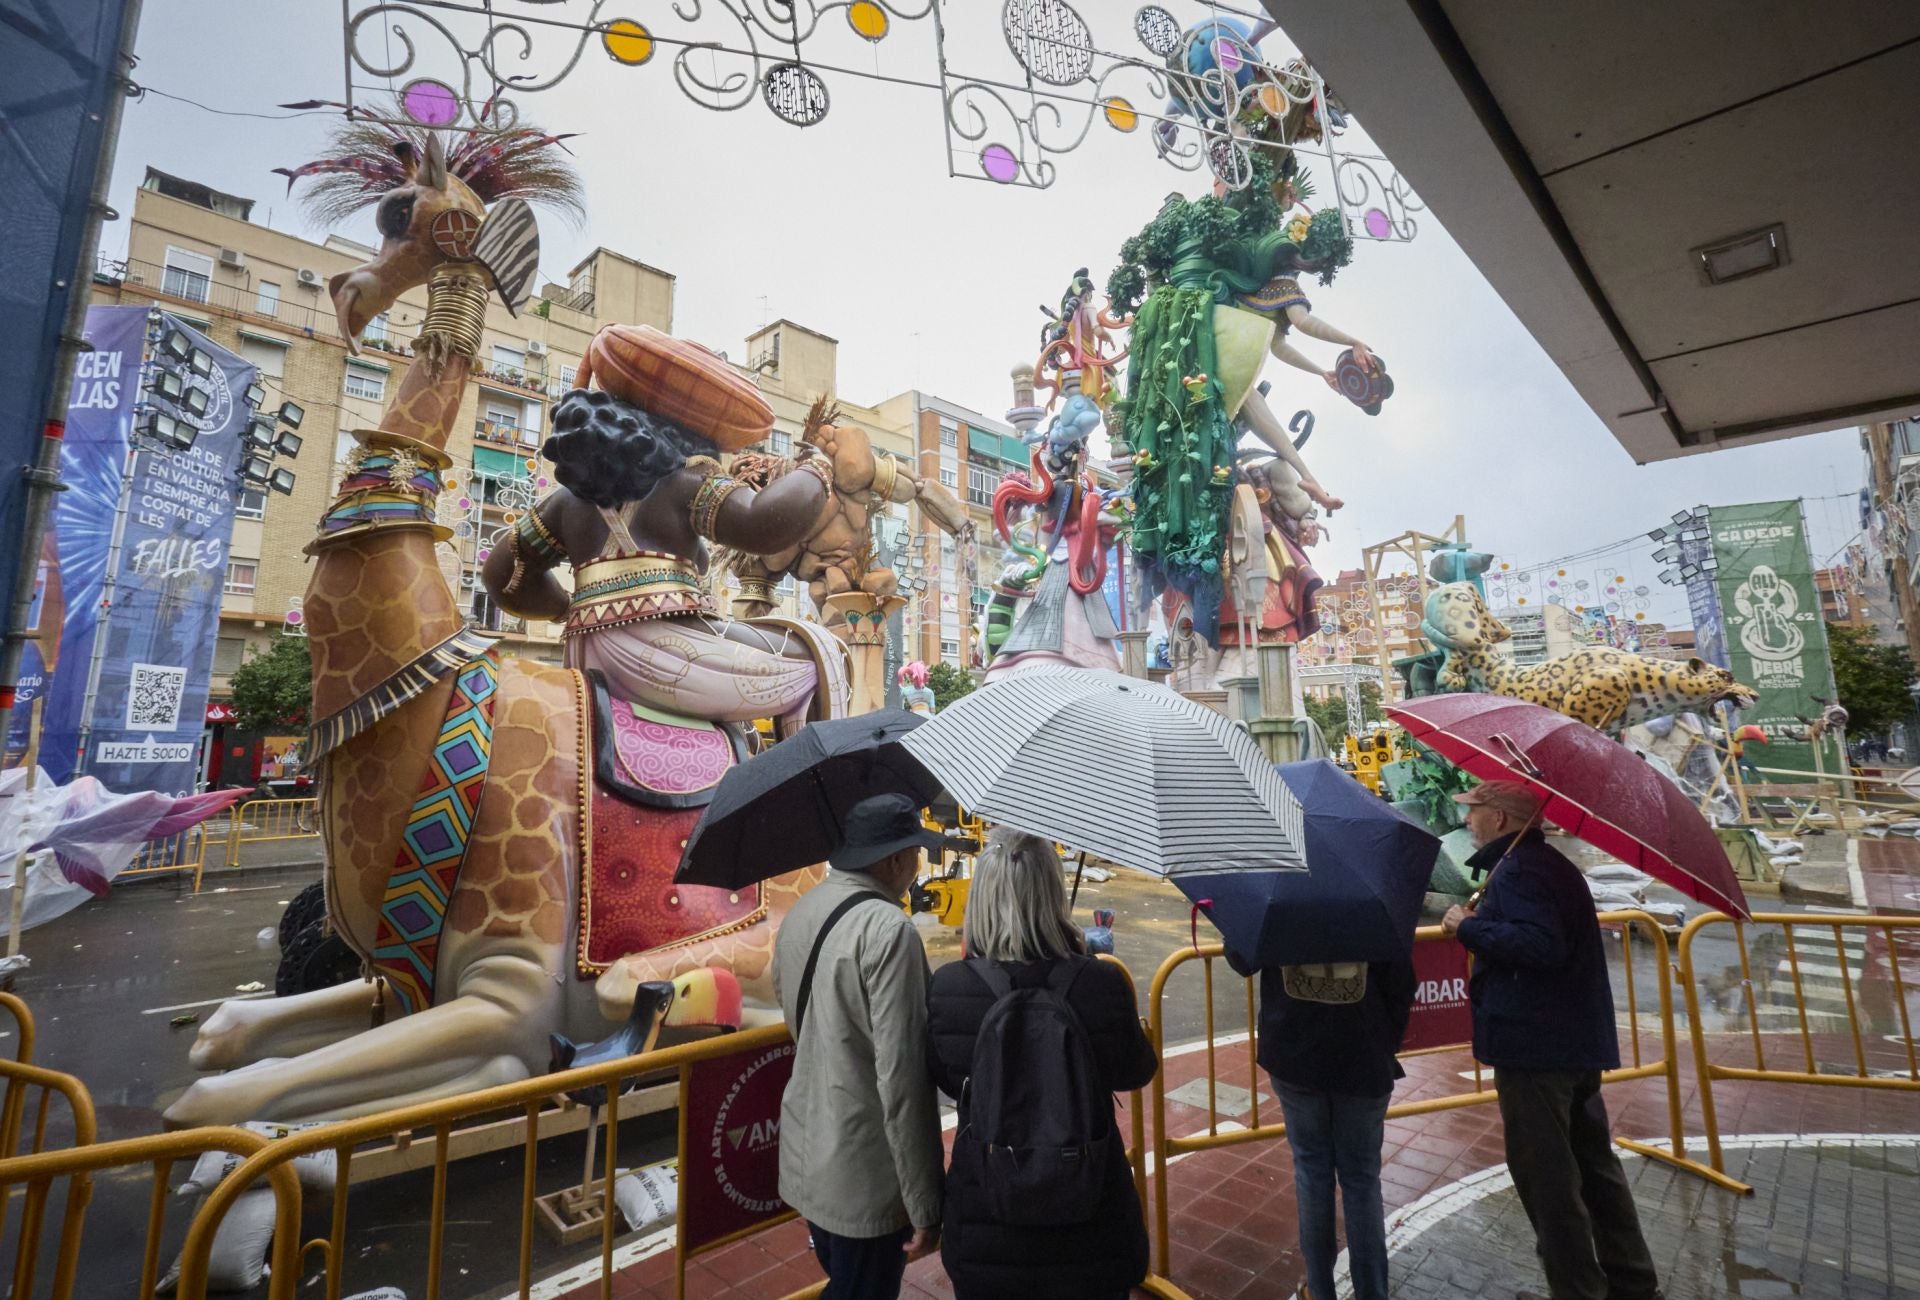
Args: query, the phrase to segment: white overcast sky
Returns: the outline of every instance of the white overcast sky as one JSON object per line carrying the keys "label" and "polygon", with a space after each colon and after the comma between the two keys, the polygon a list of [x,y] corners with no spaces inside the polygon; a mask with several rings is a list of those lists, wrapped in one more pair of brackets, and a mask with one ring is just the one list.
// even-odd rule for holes
{"label": "white overcast sky", "polygon": [[[1202,180],[1157,161],[1143,129],[1125,136],[1096,124],[1082,149],[1061,157],[1051,189],[1010,188],[949,176],[939,92],[826,72],[832,103],[825,121],[804,131],[777,121],[757,99],[734,113],[699,108],[675,87],[670,47],[640,69],[616,66],[592,45],[556,89],[522,97],[524,115],[550,130],[578,132],[570,144],[584,178],[590,216],[583,230],[543,219],[543,271],[559,278],[589,248],[602,244],[676,274],[676,331],[739,357],[745,335],[771,317],[787,317],[839,339],[840,395],[867,404],[913,386],[996,416],[1010,403],[1009,367],[1035,354],[1041,303],[1056,303],[1070,273],[1084,264],[1102,284],[1122,240],[1146,222],[1168,192],[1202,193]],[[1358,564],[1360,546],[1415,528],[1436,532],[1464,513],[1472,541],[1517,565],[1534,565],[1638,535],[1686,507],[1804,496],[1818,563],[1849,541],[1859,527],[1850,494],[1863,482],[1863,459],[1851,430],[1636,468],[1430,213],[1412,244],[1365,244],[1331,288],[1309,288],[1317,313],[1372,345],[1390,364],[1398,393],[1371,420],[1302,373],[1272,364],[1276,410],[1313,406],[1320,421],[1305,456],[1328,488],[1348,501],[1314,560],[1325,574]],[[274,114],[277,102],[343,98],[341,6],[333,0],[145,0],[136,81],[222,110]],[[125,213],[146,164],[258,200],[254,219],[318,239],[271,169],[313,158],[329,119],[228,117],[152,94],[128,106],[111,203]],[[876,46],[856,38],[836,13],[805,50],[810,60],[925,82],[936,75],[931,21],[901,22]],[[992,0],[946,0],[949,66],[962,73],[1008,78],[1014,72]],[[715,0],[699,25],[682,23],[662,0],[617,5],[667,38],[740,40]],[[1079,0],[1100,46],[1135,52],[1131,0]],[[1625,575],[1663,596],[1645,543],[1618,555],[1570,564],[1571,576]],[[570,33],[540,33],[528,71],[549,73]],[[445,71],[441,50],[422,40],[423,69]],[[108,226],[103,250],[124,252],[125,226]],[[371,220],[363,215],[341,233],[372,241]],[[1655,601],[1650,618],[1682,615],[1681,603]],[[1183,21],[1200,16],[1199,5],[1167,2]],[[1291,52],[1279,35],[1265,46],[1270,58]],[[576,0],[557,8],[580,17],[591,6]],[[1324,362],[1335,350],[1305,343]]]}

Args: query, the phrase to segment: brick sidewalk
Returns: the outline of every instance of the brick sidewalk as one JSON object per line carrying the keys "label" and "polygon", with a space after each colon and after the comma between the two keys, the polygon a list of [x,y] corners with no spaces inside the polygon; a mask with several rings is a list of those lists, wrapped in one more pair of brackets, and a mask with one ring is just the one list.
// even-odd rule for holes
{"label": "brick sidewalk", "polygon": [[[1198,1300],[1278,1300],[1293,1295],[1300,1280],[1290,1162],[1284,1142],[1271,1140],[1178,1156],[1168,1167],[1171,1267],[1163,1272]],[[1498,1113],[1490,1104],[1389,1122],[1383,1152],[1383,1178],[1390,1233],[1417,1223],[1422,1198],[1501,1165],[1504,1157]],[[1863,1133],[1897,1135],[1920,1130],[1920,1110],[1911,1094],[1853,1088],[1721,1083],[1714,1088],[1722,1134]],[[687,1294],[704,1300],[772,1300],[820,1279],[801,1224],[789,1224],[689,1262]],[[1668,1126],[1664,1079],[1613,1084],[1606,1094],[1616,1134],[1664,1142]],[[1167,1057],[1167,1091],[1201,1102],[1200,1107],[1169,1099],[1168,1126],[1181,1135],[1205,1130],[1205,1052],[1187,1051]],[[1470,1059],[1462,1052],[1411,1058],[1396,1101],[1470,1090]],[[1674,1197],[1696,1207],[1737,1199],[1694,1177],[1637,1159],[1631,1164],[1655,1214]],[[672,1296],[672,1256],[667,1251],[617,1274],[612,1294],[621,1300]],[[1220,1048],[1220,1075],[1241,1087],[1237,1097],[1222,1089],[1221,1121],[1244,1126],[1253,1116],[1244,1088],[1244,1043]],[[936,1258],[911,1267],[905,1294],[911,1300],[951,1297],[952,1291]],[[1682,1103],[1689,1133],[1689,1153],[1704,1160],[1695,1082],[1689,1061],[1681,1072]],[[1715,1061],[1750,1065],[1753,1043],[1746,1035],[1726,1034],[1708,1040]],[[1852,1291],[1816,1289],[1826,1275],[1816,1259],[1803,1270],[1814,1288],[1797,1294],[1842,1296]],[[1449,1249],[1450,1227],[1424,1229],[1420,1249]],[[1672,1300],[1691,1294],[1791,1295],[1761,1287],[1723,1291],[1669,1291]],[[1769,1035],[1768,1051],[1789,1060],[1799,1040]],[[1893,1177],[1904,1205],[1915,1205],[1917,1180]],[[1698,1226],[1707,1236],[1734,1221],[1718,1210]],[[1863,1203],[1884,1202],[1888,1191],[1860,1184]],[[1262,1091],[1261,1122],[1277,1119],[1277,1105]],[[1737,1147],[1727,1152],[1735,1176],[1750,1156]],[[1479,1290],[1414,1290],[1405,1295],[1482,1294]],[[599,1294],[597,1282],[570,1293],[582,1299]],[[1798,1193],[1779,1187],[1771,1204],[1788,1202]],[[1757,1212],[1741,1210],[1736,1221],[1752,1227]],[[1503,1214],[1502,1203],[1491,1201],[1478,1212]],[[1516,1285],[1543,1286],[1537,1273]],[[1642,1044],[1650,1056],[1659,1049],[1656,1038]]]}

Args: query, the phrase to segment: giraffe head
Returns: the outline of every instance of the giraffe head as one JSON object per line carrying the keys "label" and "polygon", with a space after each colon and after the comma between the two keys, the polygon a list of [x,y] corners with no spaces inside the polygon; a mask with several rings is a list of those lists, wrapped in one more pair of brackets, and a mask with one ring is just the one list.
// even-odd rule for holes
{"label": "giraffe head", "polygon": [[474,240],[486,215],[486,205],[466,183],[450,172],[438,135],[429,134],[423,148],[409,140],[397,140],[393,146],[406,180],[379,198],[374,215],[383,242],[374,260],[330,278],[329,290],[342,333],[354,348],[364,326],[389,308],[403,292],[424,285],[436,267],[447,261],[471,259]]}
{"label": "giraffe head", "polygon": [[477,123],[447,146],[436,132],[405,125],[400,110],[353,109],[335,130],[325,155],[300,167],[277,170],[293,183],[307,177],[318,177],[304,197],[315,217],[336,221],[372,205],[382,244],[371,262],[333,277],[328,286],[342,332],[352,347],[367,324],[389,308],[401,294],[425,284],[442,264],[464,262],[482,265],[511,311],[526,302],[538,261],[538,237],[527,200],[546,203],[577,215],[581,210],[578,177],[560,153],[561,138],[524,126],[501,127],[492,101],[477,112]]}

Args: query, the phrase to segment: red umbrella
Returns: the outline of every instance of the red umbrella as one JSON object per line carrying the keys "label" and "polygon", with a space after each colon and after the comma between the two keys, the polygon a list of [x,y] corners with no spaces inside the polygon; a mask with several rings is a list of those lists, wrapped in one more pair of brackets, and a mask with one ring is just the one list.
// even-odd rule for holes
{"label": "red umbrella", "polygon": [[1501,696],[1465,693],[1423,697],[1386,708],[1387,715],[1413,738],[1482,780],[1520,780],[1547,799],[1542,815],[1578,838],[1659,879],[1698,901],[1743,919],[1750,913],[1723,844],[1691,800],[1669,779],[1636,754],[1591,727],[1546,708]]}

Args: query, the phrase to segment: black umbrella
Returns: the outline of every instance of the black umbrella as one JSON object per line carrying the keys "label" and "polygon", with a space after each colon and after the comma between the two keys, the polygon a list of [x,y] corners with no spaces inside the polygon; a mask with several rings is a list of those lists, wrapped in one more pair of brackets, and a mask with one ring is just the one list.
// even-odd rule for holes
{"label": "black umbrella", "polygon": [[674,881],[737,890],[780,874],[822,862],[843,845],[841,826],[848,811],[862,799],[886,793],[904,794],[923,807],[941,794],[941,783],[896,743],[926,719],[901,709],[885,709],[850,718],[812,724],[726,774],[689,839]]}

